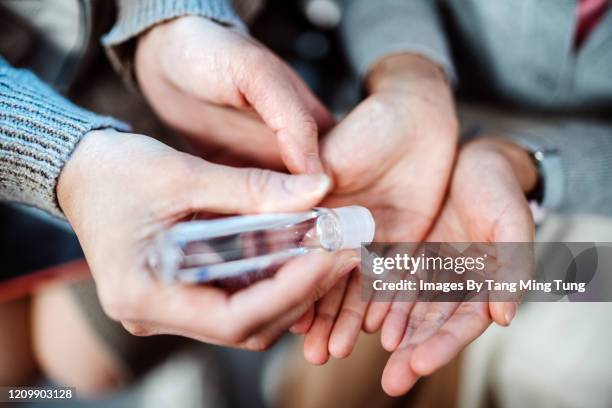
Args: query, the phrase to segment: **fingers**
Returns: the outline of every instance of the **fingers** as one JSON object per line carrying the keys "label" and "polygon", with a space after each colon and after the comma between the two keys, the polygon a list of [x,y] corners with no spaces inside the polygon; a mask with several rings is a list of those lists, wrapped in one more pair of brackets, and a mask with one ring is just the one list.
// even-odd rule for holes
{"label": "fingers", "polygon": [[[186,141],[207,159],[210,159],[211,152],[220,151],[231,157],[237,157],[259,164],[255,167],[282,169],[285,168],[277,147],[273,141],[275,136],[271,129],[263,122],[255,112],[241,110],[231,107],[221,106],[207,102],[188,100],[180,100],[180,106],[173,106],[172,118],[176,120],[172,127],[188,137]],[[267,146],[263,150],[261,146]]]}
{"label": "fingers", "polygon": [[339,314],[334,325],[329,341],[329,350],[330,354],[337,358],[344,358],[350,355],[356,343],[362,327],[368,302],[362,298],[360,279],[362,275],[359,270],[354,270],[345,293],[345,297]]}
{"label": "fingers", "polygon": [[411,363],[412,370],[422,376],[428,375],[450,362],[464,348],[475,339],[481,335],[491,323],[488,313],[486,302],[466,302],[461,305],[450,318],[431,338],[417,346],[414,351]]}
{"label": "fingers", "polygon": [[314,319],[315,309],[315,305],[311,305],[307,310],[291,327],[290,330],[293,334],[305,334],[310,328]]}
{"label": "fingers", "polygon": [[314,297],[307,298],[287,312],[274,319],[262,329],[257,331],[245,341],[244,347],[251,350],[262,350],[266,349],[271,345],[273,341],[290,327],[295,324],[296,320],[305,314],[308,309],[313,310],[314,303],[321,294],[328,293],[332,287],[341,283],[351,269],[353,269],[358,261],[348,251],[343,253],[336,261],[332,269],[328,271],[325,278],[319,283],[314,295]]}
{"label": "fingers", "polygon": [[[406,327],[417,297],[419,293],[415,292],[410,298],[405,298],[402,293],[396,292],[393,297],[393,301],[387,305],[379,305],[380,311],[371,310],[375,318],[377,314],[382,315],[383,320],[382,324],[381,339],[381,344],[385,350],[392,352],[398,347],[406,331]],[[401,274],[398,276],[393,276],[394,279],[403,278],[407,277],[412,279],[411,275]],[[418,309],[425,305],[421,305]],[[367,313],[370,314],[370,309]]]}
{"label": "fingers", "polygon": [[369,303],[363,324],[363,328],[365,332],[369,333],[373,333],[379,330],[383,324],[386,316],[390,309],[392,303],[388,301],[373,301]]}
{"label": "fingers", "polygon": [[309,331],[306,333],[304,341],[304,356],[306,360],[312,364],[319,365],[326,363],[329,358],[328,346],[331,333],[343,299],[348,280],[348,275],[336,285],[316,304],[314,321]]}
{"label": "fingers", "polygon": [[[213,338],[218,343],[236,345],[243,342],[258,330],[270,325],[274,320],[280,320],[280,316],[307,301],[314,303],[313,294],[324,293],[343,272],[347,264],[352,268],[358,262],[349,255],[339,256],[337,260],[333,255],[326,253],[315,253],[296,258],[280,269],[274,277],[260,281],[249,287],[230,295],[219,289],[203,286],[180,286],[160,287],[157,292],[148,297],[150,301],[144,302],[139,314],[141,320],[155,322],[169,332],[186,332],[195,334],[199,337]],[[287,329],[299,316],[285,323]]]}
{"label": "fingers", "polygon": [[[220,106],[232,106],[237,108],[252,107],[276,136],[283,161],[292,173],[319,173],[323,170],[318,154],[318,127],[324,128],[329,126],[330,116],[299,78],[282,60],[249,36],[240,34],[205,19],[185,19],[178,20],[170,34],[176,35],[174,42],[162,41],[164,56],[161,66],[166,78],[183,93]],[[178,115],[166,113],[166,117],[183,116],[183,112],[163,104],[173,92],[157,92],[159,111],[173,109]],[[143,75],[138,75],[141,82],[148,86],[156,78],[153,74],[148,81]],[[146,74],[150,65],[143,65],[141,58],[139,74]],[[155,90],[161,81],[155,81],[155,86],[144,87]],[[149,53],[155,55],[157,49],[148,47]],[[175,47],[167,47],[168,42]],[[147,53],[139,52],[141,56]]]}
{"label": "fingers", "polygon": [[383,389],[389,396],[401,396],[410,390],[420,377],[419,375],[412,370],[410,362],[415,345],[409,345],[404,348],[396,350],[390,357],[383,371],[381,383]]}
{"label": "fingers", "polygon": [[415,384],[420,376],[412,370],[410,363],[415,344],[410,342],[410,338],[421,322],[428,306],[424,303],[417,303],[414,308],[410,316],[409,322],[404,329],[400,346],[392,353],[384,369],[381,381],[382,386],[385,392],[392,396],[397,396],[402,395],[410,389]]}
{"label": "fingers", "polygon": [[292,325],[295,325],[297,319],[301,319],[305,315],[309,314],[307,310],[315,310],[315,301],[323,294],[329,294],[332,287],[341,285],[345,277],[351,269],[353,269],[358,261],[353,255],[351,251],[345,251],[340,254],[333,267],[319,284],[316,292],[315,297],[308,298],[288,312],[271,321],[264,329],[258,331],[245,342],[245,347],[251,350],[261,350],[265,349],[283,332]]}
{"label": "fingers", "polygon": [[[364,330],[371,333],[378,331],[382,326],[381,340],[383,347],[388,351],[393,351],[398,345],[403,335],[406,323],[414,301],[418,295],[416,291],[408,297],[400,291],[388,295],[379,301],[373,301],[369,304],[364,324]],[[389,282],[399,282],[402,280],[411,280],[415,277],[408,273],[403,273],[398,271],[385,277]],[[412,253],[416,250],[416,246],[411,245],[408,252]],[[395,251],[391,248],[390,255]]]}
{"label": "fingers", "polygon": [[392,303],[389,311],[383,323],[381,335],[381,343],[384,349],[391,352],[397,349],[405,332],[409,315],[415,302],[401,301],[397,301]]}
{"label": "fingers", "polygon": [[[373,333],[379,330],[388,312],[393,296],[389,298],[388,295],[381,299],[378,297],[373,288],[374,282],[378,277],[370,271],[361,269],[360,277],[362,289],[361,296],[362,300],[367,301],[362,323],[362,329],[367,333]],[[365,256],[368,258],[372,257],[372,253]]]}
{"label": "fingers", "polygon": [[[263,280],[231,297],[229,306],[230,314],[239,325],[252,329],[279,318],[285,312],[305,302],[313,303],[331,288],[341,277],[346,275],[360,261],[350,252],[342,252],[335,255],[327,253],[314,253],[297,258],[293,260],[279,270],[273,278]],[[287,323],[287,328],[300,316],[296,316],[292,321]],[[267,302],[261,301],[268,298]]]}
{"label": "fingers", "polygon": [[425,341],[436,333],[452,314],[457,307],[457,303],[451,303],[429,302],[431,303],[420,302],[415,305],[411,313],[410,318],[399,347],[393,352],[386,365],[383,373],[382,382],[383,389],[390,395],[397,396],[404,394],[413,386],[422,374],[414,370],[411,363],[413,355],[419,344]]}
{"label": "fingers", "polygon": [[515,316],[517,307],[516,303],[512,302],[489,302],[489,312],[493,320],[498,324],[502,326],[509,326]]}
{"label": "fingers", "polygon": [[450,362],[466,346],[484,332],[491,322],[486,302],[465,302],[459,305],[450,303],[419,303],[415,306],[399,348],[393,353],[388,361],[383,374],[382,386],[389,395],[396,396],[406,393],[415,383],[419,377],[428,375]]}
{"label": "fingers", "polygon": [[[497,266],[495,270],[495,281],[500,282],[515,282],[532,279],[535,274],[535,257],[532,243],[534,239],[534,224],[530,211],[524,206],[519,206],[506,217],[498,223],[495,234],[496,242],[495,247]],[[494,321],[501,326],[508,326],[515,317],[517,306],[523,294],[522,290],[512,293],[501,291],[491,291],[489,298],[489,312]]]}
{"label": "fingers", "polygon": [[332,115],[328,110],[299,77],[293,70],[288,68],[289,73],[293,78],[293,82],[298,86],[298,91],[304,100],[305,105],[307,109],[313,116],[318,126],[319,135],[322,135],[328,132],[334,126],[335,121]]}
{"label": "fingers", "polygon": [[195,166],[196,171],[192,171],[189,177],[193,180],[192,185],[187,184],[190,189],[191,208],[195,210],[200,209],[220,213],[249,213],[295,211],[309,209],[318,203],[330,188],[331,181],[325,174],[299,175],[288,175],[272,171],[251,168],[247,169],[240,169],[208,163],[202,161],[199,165]]}
{"label": "fingers", "polygon": [[289,170],[294,173],[323,173],[323,168],[319,155],[318,143],[319,125],[317,120],[322,121],[324,126],[328,126],[328,116],[323,113],[324,109],[320,104],[313,102],[314,98],[297,77],[287,74],[287,69],[283,63],[267,51],[258,51],[255,55],[251,64],[252,68],[238,79],[237,84],[240,91],[248,102],[259,114],[263,120],[275,133],[283,160]]}
{"label": "fingers", "polygon": [[243,341],[237,347],[253,351],[265,351],[289,328],[302,316],[306,313],[307,310],[312,308],[313,304],[312,300],[308,299],[285,313],[277,319],[272,320],[270,323],[257,330]]}

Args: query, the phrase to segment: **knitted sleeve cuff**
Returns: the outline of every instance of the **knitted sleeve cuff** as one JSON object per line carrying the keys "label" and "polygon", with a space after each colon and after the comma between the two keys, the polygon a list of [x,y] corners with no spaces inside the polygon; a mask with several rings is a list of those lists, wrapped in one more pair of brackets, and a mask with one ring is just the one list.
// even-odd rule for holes
{"label": "knitted sleeve cuff", "polygon": [[344,9],[341,27],[343,37],[351,63],[362,78],[369,72],[376,62],[388,55],[400,53],[413,53],[421,55],[435,62],[442,68],[450,82],[454,85],[457,79],[442,25],[438,14],[436,2],[429,0],[379,0],[375,1],[367,0],[338,0]]}
{"label": "knitted sleeve cuff", "polygon": [[543,206],[561,212],[584,213],[593,213],[612,216],[612,125],[598,122],[565,122],[555,126],[536,128],[510,133],[506,135],[527,149],[533,151],[541,150],[555,151],[558,156],[555,160],[543,160],[544,197]]}
{"label": "knitted sleeve cuff", "polygon": [[56,216],[63,217],[56,195],[56,185],[61,171],[82,136],[92,130],[104,128],[114,128],[118,130],[127,130],[128,126],[112,118],[97,115],[76,106],[55,92],[29,71],[12,68],[0,57],[0,200],[20,202],[38,207]]}
{"label": "knitted sleeve cuff", "polygon": [[244,24],[234,11],[229,0],[116,0],[118,8],[118,17],[116,23],[109,33],[102,38],[102,42],[114,67],[130,85],[134,86],[133,73],[133,43],[130,41],[143,32],[157,24],[181,16],[192,15],[205,17],[224,25],[235,27],[243,31],[247,30]]}

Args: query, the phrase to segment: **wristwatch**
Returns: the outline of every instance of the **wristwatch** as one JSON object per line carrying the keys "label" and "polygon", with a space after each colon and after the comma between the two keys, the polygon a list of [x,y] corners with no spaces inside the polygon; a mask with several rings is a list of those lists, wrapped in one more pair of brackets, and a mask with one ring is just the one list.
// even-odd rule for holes
{"label": "wristwatch", "polygon": [[563,175],[560,155],[558,149],[554,148],[530,148],[530,146],[524,146],[529,153],[537,172],[537,179],[536,184],[533,189],[526,194],[528,200],[533,201],[539,206],[546,209],[553,209],[558,207],[561,203],[563,191]]}

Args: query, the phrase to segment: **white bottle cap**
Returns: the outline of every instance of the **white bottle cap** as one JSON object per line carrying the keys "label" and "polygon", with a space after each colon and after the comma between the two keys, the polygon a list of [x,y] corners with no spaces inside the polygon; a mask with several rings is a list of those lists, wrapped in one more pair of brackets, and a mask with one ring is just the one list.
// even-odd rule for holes
{"label": "white bottle cap", "polygon": [[363,244],[370,244],[374,238],[375,230],[375,222],[371,213],[367,208],[359,206],[348,206],[332,209],[338,217],[340,224],[342,237],[341,242],[340,249],[358,249]]}

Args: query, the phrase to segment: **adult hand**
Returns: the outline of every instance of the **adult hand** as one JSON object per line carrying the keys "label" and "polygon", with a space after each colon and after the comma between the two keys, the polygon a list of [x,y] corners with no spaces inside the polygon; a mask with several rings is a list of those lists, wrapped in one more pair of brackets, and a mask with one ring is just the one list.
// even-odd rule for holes
{"label": "adult hand", "polygon": [[330,127],[333,121],[329,113],[292,70],[269,50],[246,34],[218,24],[206,18],[186,16],[157,25],[139,38],[135,58],[135,73],[142,92],[158,115],[173,128],[186,135],[202,149],[212,145],[228,150],[236,155],[250,159],[268,168],[277,168],[283,164],[293,173],[317,173],[322,171],[318,150],[318,134]]}
{"label": "adult hand", "polygon": [[[435,64],[419,56],[406,54],[384,58],[372,71],[367,80],[370,95],[332,130],[322,142],[322,156],[334,179],[334,190],[323,204],[332,207],[357,204],[371,209],[376,222],[376,242],[421,242],[431,227],[442,203],[453,164],[458,134],[456,116],[452,94],[443,72]],[[333,291],[317,305],[318,318],[312,310],[292,330],[296,332],[308,332],[305,343],[305,356],[311,362],[320,364],[326,361],[330,353],[337,357],[344,357],[350,353],[363,324],[365,330],[371,332],[379,329],[389,308],[389,302],[375,302],[368,304],[360,295],[360,277],[357,273],[352,279],[342,283],[343,287]]]}
{"label": "adult hand", "polygon": [[212,164],[194,156],[179,152],[146,136],[120,133],[111,130],[91,131],[81,142],[61,173],[57,189],[59,204],[76,232],[95,280],[102,306],[111,318],[121,321],[128,330],[136,335],[177,334],[212,343],[255,349],[265,348],[312,304],[356,264],[353,254],[342,253],[338,256],[327,254],[315,254],[295,259],[281,268],[275,276],[233,293],[212,286],[200,285],[164,285],[151,276],[145,262],[148,244],[156,234],[188,215],[201,211],[218,214],[251,213],[273,211],[292,211],[308,209],[320,201],[331,185],[326,175],[290,175],[255,169],[238,169]]}
{"label": "adult hand", "polygon": [[[497,261],[504,264],[504,242],[532,242],[534,238],[534,223],[524,194],[536,184],[536,171],[527,153],[515,144],[500,138],[489,138],[485,137],[468,143],[461,149],[448,194],[440,215],[427,239],[433,242],[481,242],[498,244]],[[484,331],[493,320],[507,326],[514,316],[516,304],[506,302],[493,302],[484,292],[468,302],[394,302],[384,322],[381,337],[383,345],[386,349],[393,352],[384,370],[382,384],[386,392],[391,395],[401,395],[408,391],[420,377],[432,373],[449,362],[466,346]]]}

